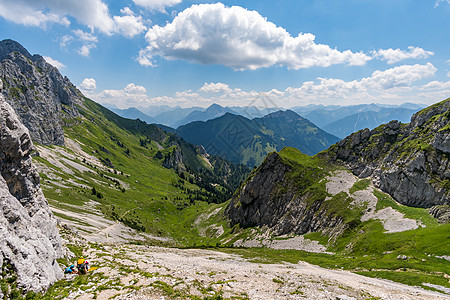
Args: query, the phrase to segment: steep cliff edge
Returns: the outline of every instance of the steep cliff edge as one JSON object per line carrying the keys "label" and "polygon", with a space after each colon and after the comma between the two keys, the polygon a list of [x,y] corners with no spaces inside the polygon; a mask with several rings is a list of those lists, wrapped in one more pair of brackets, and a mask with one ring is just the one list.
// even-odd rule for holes
{"label": "steep cliff edge", "polygon": [[70,81],[67,77],[63,77],[56,68],[51,65],[40,55],[32,55],[17,42],[10,40],[2,40],[0,44],[0,77],[3,83],[3,93],[8,103],[12,106],[22,123],[27,127],[34,142],[46,145],[64,145],[64,133],[62,127],[66,121],[80,116],[76,106],[82,104],[83,96]]}
{"label": "steep cliff edge", "polygon": [[62,272],[56,261],[63,253],[61,238],[56,226],[56,221],[40,188],[39,181],[39,176],[34,166],[30,155],[33,147],[28,131],[20,122],[12,108],[0,93],[0,242],[0,266],[12,266],[13,270],[17,275],[19,286],[27,290],[40,291],[46,289],[51,284],[62,277]]}
{"label": "steep cliff edge", "polygon": [[341,201],[343,207],[350,199],[344,194],[329,195],[326,191],[326,180],[322,180],[330,173],[325,168],[321,167],[321,163],[318,159],[310,157],[293,148],[285,148],[278,153],[274,152],[269,155],[260,167],[253,171],[249,178],[234,195],[226,211],[232,226],[238,224],[242,227],[265,226],[275,235],[279,235],[291,233],[298,234],[320,231],[330,236],[336,236],[344,232],[346,228],[353,226],[356,218],[339,212],[335,206],[335,201]]}
{"label": "steep cliff edge", "polygon": [[374,180],[377,187],[391,195],[397,202],[410,206],[427,208],[436,205],[450,204],[450,98],[414,114],[410,124],[404,124],[394,121],[379,127],[371,131],[365,129],[351,135],[319,155],[331,162],[343,162],[356,176],[365,177],[371,176]]}

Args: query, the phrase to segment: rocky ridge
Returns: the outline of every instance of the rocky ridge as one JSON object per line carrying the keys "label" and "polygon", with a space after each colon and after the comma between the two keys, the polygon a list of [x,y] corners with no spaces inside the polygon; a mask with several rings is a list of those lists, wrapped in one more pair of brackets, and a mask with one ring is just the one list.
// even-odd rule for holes
{"label": "rocky ridge", "polygon": [[0,239],[0,265],[17,275],[17,279],[20,287],[26,290],[41,291],[46,289],[51,284],[62,277],[62,272],[56,260],[63,255],[62,242],[56,224],[56,220],[49,209],[48,204],[40,188],[39,176],[32,162],[31,155],[33,147],[28,130],[20,122],[13,109],[0,94]]}
{"label": "rocky ridge", "polygon": [[414,114],[410,123],[405,125],[396,121],[392,121],[373,130],[365,129],[351,135],[321,154],[320,157],[325,157],[331,162],[342,162],[356,175],[360,177],[372,177],[376,186],[393,197],[397,201],[404,205],[427,208],[437,205],[450,204],[450,98]]}
{"label": "rocky ridge", "polygon": [[2,40],[0,44],[0,77],[3,83],[3,89],[2,93],[5,97],[7,102],[12,106],[22,123],[27,127],[34,142],[46,145],[64,145],[64,137],[63,126],[72,123],[73,119],[80,116],[76,106],[83,104],[83,96],[67,77],[63,77],[56,68],[46,62],[42,56],[36,54],[32,56],[23,46],[13,40]]}
{"label": "rocky ridge", "polygon": [[[274,152],[269,155],[260,167],[253,172],[248,180],[235,194],[226,210],[226,214],[230,219],[231,226],[238,224],[242,227],[250,227],[257,226],[270,228],[272,235],[295,234],[304,234],[308,232],[320,231],[330,236],[340,235],[348,226],[343,218],[335,214],[330,214],[324,204],[325,194],[318,195],[313,191],[305,191],[310,182],[301,182],[305,189],[303,190],[289,177],[293,169],[300,170],[303,166],[287,163],[279,153]],[[315,169],[310,170],[306,167],[299,172],[305,173],[312,172],[312,176],[320,176],[321,170]],[[298,150],[286,148],[282,151],[294,151],[302,155]]]}

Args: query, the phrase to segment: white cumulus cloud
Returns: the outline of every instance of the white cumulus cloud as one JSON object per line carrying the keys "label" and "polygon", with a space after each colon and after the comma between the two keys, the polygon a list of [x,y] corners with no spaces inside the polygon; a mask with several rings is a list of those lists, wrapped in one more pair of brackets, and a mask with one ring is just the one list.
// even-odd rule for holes
{"label": "white cumulus cloud", "polygon": [[414,82],[422,79],[434,76],[434,75],[437,70],[431,63],[428,63],[424,65],[417,64],[413,65],[405,65],[396,67],[383,71],[378,70],[374,72],[371,77],[362,79],[361,84],[365,86],[380,89],[388,89],[396,87],[408,86]]}
{"label": "white cumulus cloud", "polygon": [[415,65],[405,65],[392,68],[382,71],[376,70],[370,77],[366,77],[359,80],[347,81],[341,79],[329,78],[318,78],[318,82],[310,81],[304,82],[299,88],[291,87],[287,88],[286,92],[292,102],[294,98],[304,101],[309,101],[310,103],[328,101],[335,101],[346,104],[380,102],[401,101],[400,99],[407,99],[413,96],[413,92],[417,87],[417,82],[433,76],[437,70],[430,62],[424,65],[417,64]]}
{"label": "white cumulus cloud", "polygon": [[[93,33],[94,29],[107,35],[117,34],[121,34],[127,37],[132,37],[147,30],[141,16],[136,16],[129,8],[121,9],[123,16],[111,16],[109,9],[107,4],[101,0],[66,0],[62,1],[52,0],[0,0],[0,16],[11,22],[28,26],[36,26],[44,28],[53,23],[61,24],[66,26],[70,25],[69,16],[75,18],[80,24],[85,25],[90,28]],[[73,33],[83,40],[93,42],[97,42],[97,38],[91,33],[87,33],[79,29]],[[61,41],[62,45],[65,42]]]}
{"label": "white cumulus cloud", "polygon": [[115,24],[116,28],[116,32],[125,36],[131,38],[145,31],[148,28],[144,24],[142,16],[136,16],[130,8],[126,7],[120,11],[125,15],[123,16],[115,16],[113,17]]}
{"label": "white cumulus cloud", "polygon": [[173,6],[182,2],[182,0],[133,0],[134,3],[139,6],[152,10],[161,10],[165,8],[165,7],[169,7]]}
{"label": "white cumulus cloud", "polygon": [[96,89],[97,88],[96,84],[96,80],[93,78],[85,78],[80,85],[80,88],[83,90],[92,91]]}
{"label": "white cumulus cloud", "polygon": [[91,33],[85,32],[84,31],[80,29],[77,29],[72,31],[81,41],[88,42],[96,43],[98,42],[98,38],[96,36]]}
{"label": "white cumulus cloud", "polygon": [[139,106],[144,106],[149,104],[149,98],[147,94],[147,90],[142,86],[131,83],[124,88],[120,90],[105,90],[92,97],[101,103],[113,104],[120,108],[134,107]]}
{"label": "white cumulus cloud", "polygon": [[96,45],[94,44],[86,44],[82,46],[76,51],[81,55],[87,57],[90,55],[90,51],[95,48],[96,48]]}
{"label": "white cumulus cloud", "polygon": [[430,56],[434,55],[434,53],[430,51],[427,51],[421,48],[417,47],[409,46],[408,51],[399,49],[392,49],[392,48],[384,50],[373,51],[372,54],[379,59],[387,61],[388,64],[392,64],[406,59],[424,59]]}
{"label": "white cumulus cloud", "polygon": [[19,0],[0,0],[0,15],[7,20],[15,23],[24,25],[29,26],[38,26],[44,28],[50,23],[55,23],[67,26],[71,23],[65,16],[56,13],[50,12],[44,10],[45,6],[42,6],[40,10],[37,2],[33,5],[29,4]]}
{"label": "white cumulus cloud", "polygon": [[43,56],[44,60],[53,66],[59,69],[62,69],[66,67],[65,65],[57,60],[52,58],[48,56]]}
{"label": "white cumulus cloud", "polygon": [[352,94],[353,93],[363,93],[369,91],[382,91],[396,88],[407,87],[419,80],[433,76],[437,69],[430,63],[423,65],[418,64],[414,65],[405,65],[396,67],[382,71],[376,70],[370,77],[362,78],[361,80],[347,81],[340,79],[334,79],[318,78],[319,82],[315,83],[311,81],[304,82],[300,88],[289,88],[285,91],[297,97],[308,97],[313,95],[318,96],[322,95],[323,96],[339,95],[343,96]]}
{"label": "white cumulus cloud", "polygon": [[251,69],[251,70],[278,65],[285,66],[291,69],[309,68],[315,66],[325,67],[336,64],[362,65],[373,58],[361,52],[355,53],[349,50],[341,51],[334,49],[327,45],[315,43],[315,35],[308,33],[302,33],[295,37],[291,36],[284,28],[278,27],[255,11],[250,11],[239,6],[227,7],[221,3],[207,4],[194,5],[178,14],[173,21],[162,27],[156,25],[149,29],[146,35],[148,46],[140,52],[138,60],[142,65],[150,66],[154,65],[154,57],[161,56],[168,60],[180,59],[205,64],[221,64],[239,70]]}
{"label": "white cumulus cloud", "polygon": [[67,0],[63,1],[45,0],[35,0],[31,1],[25,0],[0,0],[0,15],[6,19],[12,22],[25,25],[44,27],[51,23],[57,23],[69,26],[70,22],[66,16],[72,16],[82,24],[95,28],[105,33],[110,34],[113,32],[114,24],[109,14],[108,6],[100,0]]}
{"label": "white cumulus cloud", "polygon": [[63,49],[67,48],[67,47],[73,40],[73,36],[69,35],[65,35],[60,38],[60,47]]}
{"label": "white cumulus cloud", "polygon": [[445,3],[450,4],[450,0],[436,0],[434,7],[435,8],[439,6],[441,2],[442,3]]}
{"label": "white cumulus cloud", "polygon": [[205,83],[199,90],[200,92],[209,93],[229,93],[233,90],[226,84],[222,83]]}

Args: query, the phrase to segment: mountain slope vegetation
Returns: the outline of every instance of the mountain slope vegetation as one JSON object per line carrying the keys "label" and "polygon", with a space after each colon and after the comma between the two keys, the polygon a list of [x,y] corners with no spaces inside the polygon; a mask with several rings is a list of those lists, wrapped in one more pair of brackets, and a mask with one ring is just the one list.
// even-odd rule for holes
{"label": "mountain slope vegetation", "polygon": [[250,167],[258,166],[270,152],[281,150],[285,146],[297,147],[305,153],[311,155],[325,149],[340,139],[325,132],[310,122],[291,111],[279,111],[265,116],[261,118],[256,118],[251,120],[241,116],[228,113],[221,117],[205,122],[195,122],[179,127],[176,132],[186,140],[195,144],[203,145],[208,152],[220,155],[235,163],[242,163]]}
{"label": "mountain slope vegetation", "polygon": [[[226,252],[242,254],[246,257],[256,257],[256,261],[271,262],[306,260],[328,267],[339,266],[367,276],[381,277],[428,288],[426,283],[433,282],[441,286],[444,290],[450,286],[446,277],[450,262],[444,258],[449,256],[448,243],[450,223],[439,223],[426,209],[403,206],[375,187],[369,179],[359,179],[353,175],[341,164],[332,164],[322,157],[318,156],[310,157],[293,148],[286,148],[278,153],[273,153],[268,156],[261,166],[254,170],[246,181],[234,195],[225,212],[234,228],[241,228],[241,235],[232,240],[238,245],[263,247],[259,250],[230,250]],[[317,254],[288,250],[275,250],[271,249],[289,249],[289,245],[302,245],[307,251],[322,252],[326,249],[328,254]]]}
{"label": "mountain slope vegetation", "polygon": [[[371,130],[362,130],[333,145],[338,139],[291,111],[277,112],[253,120],[230,114],[205,122],[196,122],[181,127],[180,136],[139,120],[126,119],[85,97],[44,61],[31,59],[16,45],[10,44],[20,51],[8,53],[1,63],[7,77],[7,101],[15,104],[25,121],[37,104],[42,104],[34,134],[47,138],[35,140],[36,150],[32,155],[40,173],[42,189],[55,215],[62,220],[60,230],[70,250],[78,257],[87,257],[103,270],[57,282],[46,295],[29,294],[28,298],[55,299],[80,295],[96,298],[104,290],[127,291],[126,297],[143,289],[164,297],[222,299],[222,289],[237,284],[232,274],[208,272],[195,274],[195,280],[186,280],[190,275],[175,277],[181,265],[167,269],[150,258],[160,252],[170,255],[171,251],[162,247],[148,255],[148,244],[192,248],[208,248],[239,255],[238,266],[246,259],[254,263],[295,263],[306,261],[333,269],[341,268],[367,276],[384,278],[440,292],[448,291],[450,266],[448,244],[450,228],[448,217],[450,130],[449,123],[450,99],[416,113],[410,124],[391,122]],[[0,285],[6,296],[21,298],[13,268],[3,263]],[[270,284],[288,290],[287,297],[302,294],[301,287],[287,289],[287,285],[277,276],[270,279]],[[215,154],[222,154],[231,160],[255,167],[252,172],[244,165],[231,163]],[[218,261],[231,256],[208,251],[203,256],[215,255]],[[59,264],[70,265],[73,256],[67,256]],[[61,93],[41,93],[48,86]],[[58,111],[49,125],[44,118]],[[234,298],[248,298],[247,293],[233,294]],[[368,298],[367,294],[351,292],[351,295]],[[151,271],[141,269],[140,258]],[[74,101],[66,101],[69,94],[73,91]],[[197,249],[189,249],[185,255],[196,253]],[[321,291],[329,284],[321,280]],[[130,256],[130,260],[123,260],[124,253]],[[56,138],[47,132],[58,132]]]}
{"label": "mountain slope vegetation", "polygon": [[[244,166],[235,166],[218,157],[208,157],[204,151],[180,139],[175,135],[164,132],[155,125],[150,125],[138,120],[130,120],[121,117],[86,98],[84,104],[80,111],[83,116],[76,125],[65,128],[66,138],[79,147],[80,153],[88,154],[75,159],[75,163],[83,166],[81,171],[71,169],[72,174],[66,174],[53,165],[48,159],[36,157],[38,162],[45,165],[55,173],[53,180],[47,171],[43,176],[45,181],[44,192],[52,205],[68,208],[71,204],[80,206],[95,199],[104,214],[136,229],[161,236],[173,236],[177,231],[179,213],[192,206],[194,210],[196,201],[200,201],[220,203],[228,199],[248,171]],[[158,213],[165,217],[155,226],[154,221]],[[66,183],[71,177],[74,183]]]}

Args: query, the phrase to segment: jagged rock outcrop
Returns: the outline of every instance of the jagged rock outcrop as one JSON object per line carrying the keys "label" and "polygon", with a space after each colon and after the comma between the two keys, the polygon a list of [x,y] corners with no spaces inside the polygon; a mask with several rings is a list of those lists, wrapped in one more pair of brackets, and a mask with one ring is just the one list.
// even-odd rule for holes
{"label": "jagged rock outcrop", "polygon": [[27,290],[40,291],[46,289],[51,284],[62,277],[62,272],[56,260],[63,255],[61,238],[56,226],[56,221],[40,188],[38,173],[32,163],[31,154],[33,147],[28,130],[20,122],[13,109],[0,94],[0,266],[5,263],[11,265],[18,277],[19,286]]}
{"label": "jagged rock outcrop", "polygon": [[434,206],[428,209],[429,213],[435,218],[437,219],[439,223],[450,223],[450,206],[448,205],[441,205],[437,206]]}
{"label": "jagged rock outcrop", "polygon": [[183,163],[183,157],[182,152],[179,146],[174,146],[173,150],[169,153],[164,156],[164,160],[162,165],[166,168],[171,169],[178,169],[185,170],[185,167]]}
{"label": "jagged rock outcrop", "polygon": [[290,233],[298,234],[319,231],[330,236],[336,236],[342,233],[347,227],[343,218],[329,212],[323,199],[319,199],[310,192],[303,193],[292,179],[288,178],[288,174],[295,168],[285,163],[279,153],[271,153],[234,196],[226,210],[226,214],[229,218],[232,227],[238,223],[242,227],[267,226],[275,236]]}
{"label": "jagged rock outcrop", "polygon": [[10,40],[2,40],[0,44],[0,78],[3,83],[3,93],[8,103],[12,106],[22,123],[28,128],[33,141],[42,144],[48,145],[52,144],[59,145],[64,145],[64,134],[62,126],[68,121],[80,116],[76,106],[82,104],[83,96],[70,81],[59,73],[58,69],[47,63],[41,55],[32,55],[17,42]]}
{"label": "jagged rock outcrop", "polygon": [[429,208],[435,205],[450,204],[450,98],[414,114],[410,124],[404,124],[394,121],[370,131],[365,129],[351,135],[320,155],[327,158],[332,162],[342,162],[358,176],[363,177],[372,176],[377,187],[391,195],[398,202],[410,206]]}

